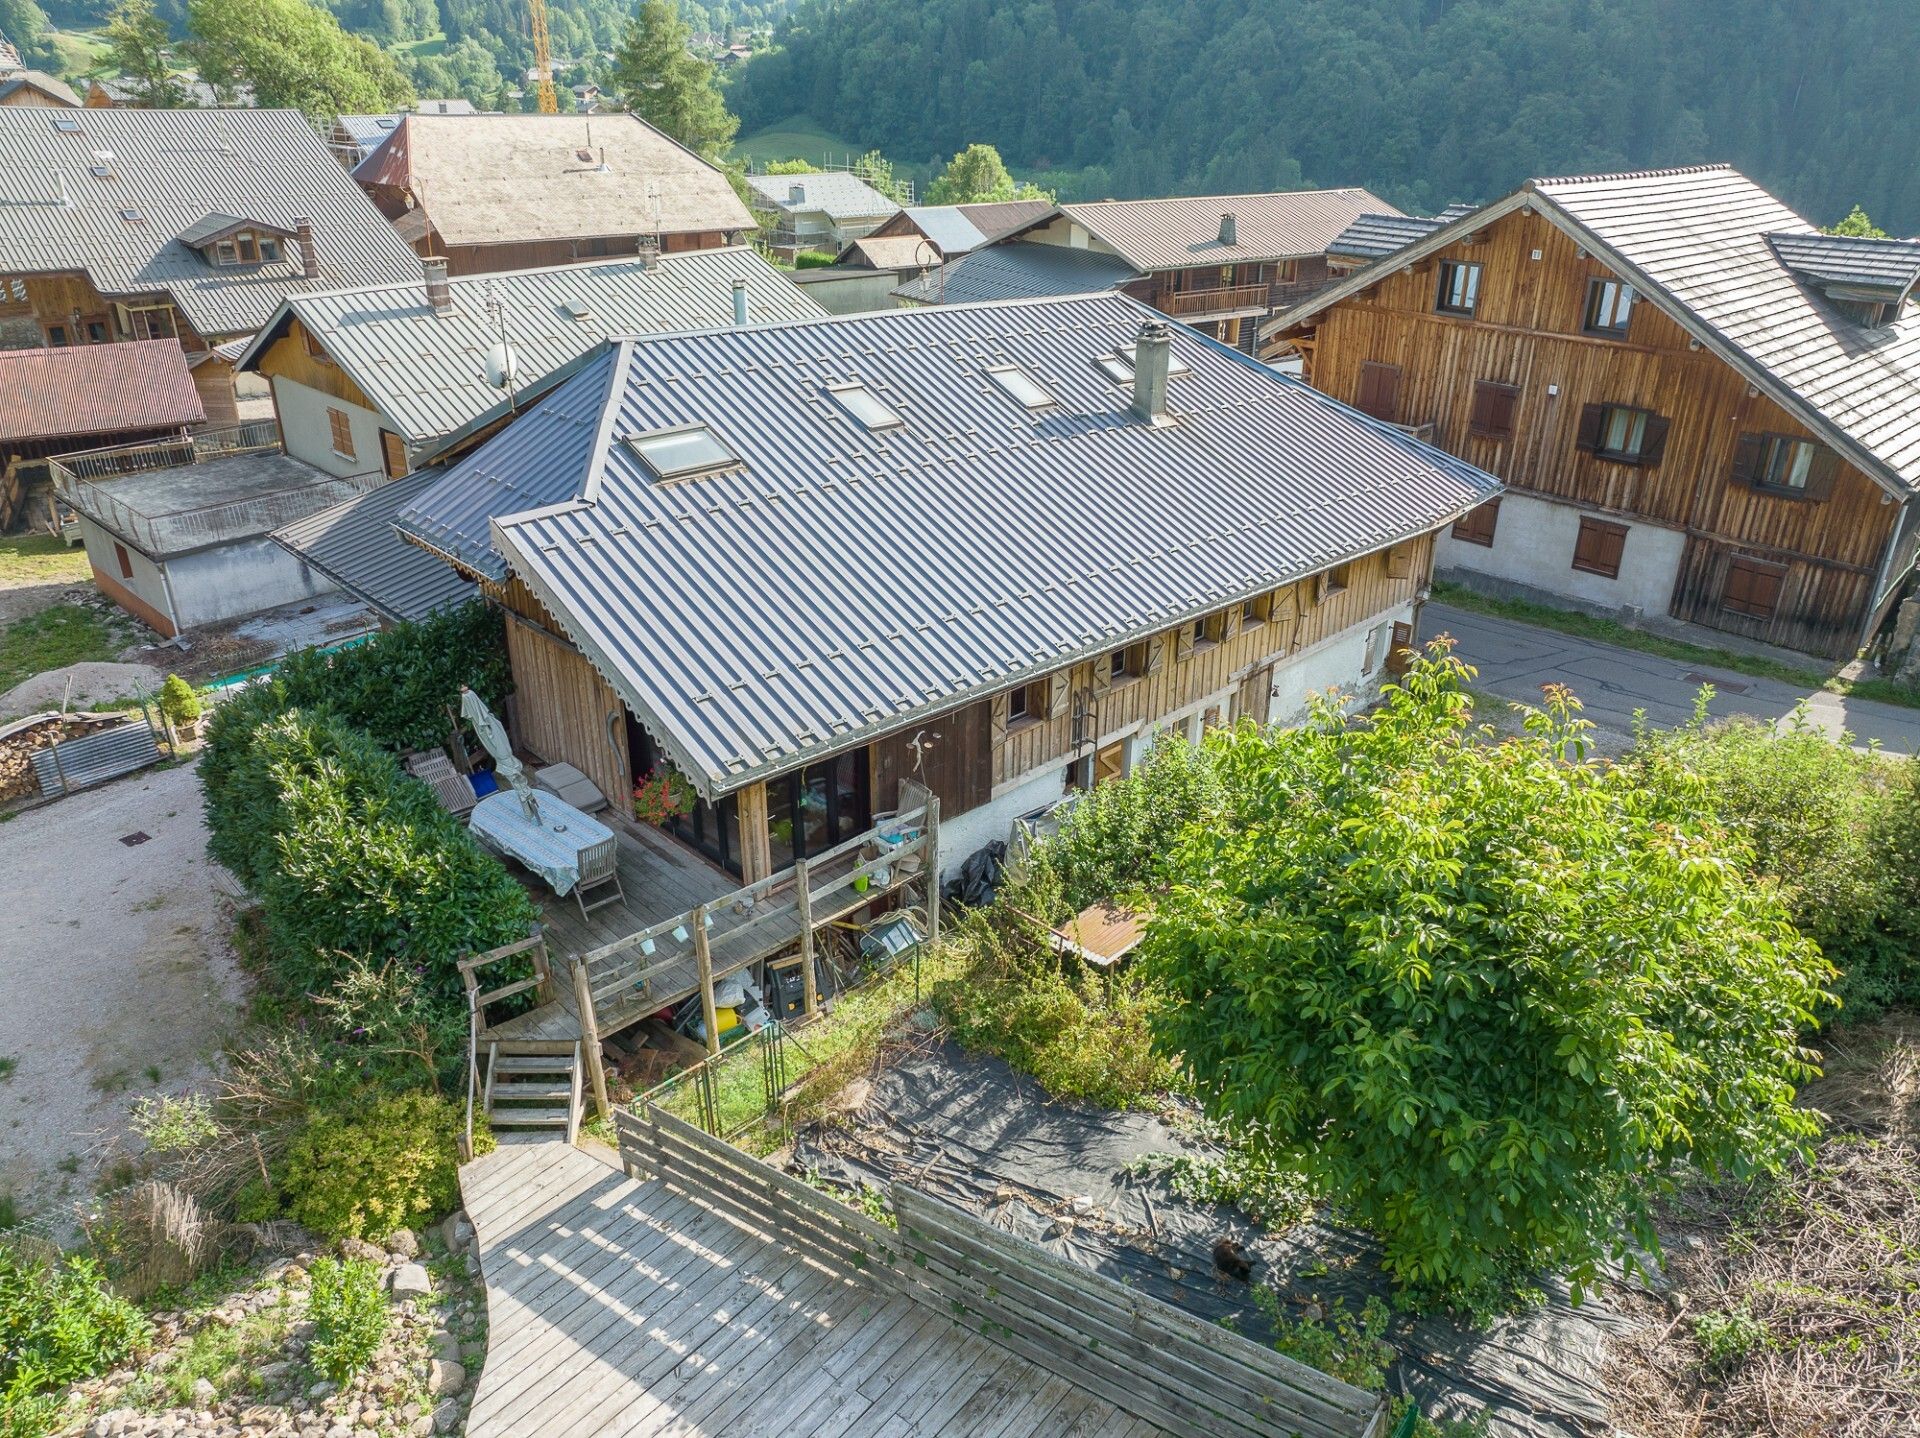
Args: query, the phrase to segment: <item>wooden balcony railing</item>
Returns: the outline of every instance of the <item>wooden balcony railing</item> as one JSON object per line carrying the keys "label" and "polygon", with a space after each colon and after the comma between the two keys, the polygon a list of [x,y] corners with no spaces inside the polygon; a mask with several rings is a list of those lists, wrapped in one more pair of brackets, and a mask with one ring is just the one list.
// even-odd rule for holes
{"label": "wooden balcony railing", "polygon": [[1154,306],[1167,315],[1177,318],[1201,317],[1248,310],[1265,310],[1269,305],[1269,288],[1264,283],[1181,291],[1164,290],[1155,295]]}

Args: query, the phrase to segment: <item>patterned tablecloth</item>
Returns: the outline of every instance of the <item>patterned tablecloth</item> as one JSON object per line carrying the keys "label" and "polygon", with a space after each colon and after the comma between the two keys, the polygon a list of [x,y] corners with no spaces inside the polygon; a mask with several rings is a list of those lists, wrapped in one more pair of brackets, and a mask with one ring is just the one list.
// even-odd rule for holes
{"label": "patterned tablecloth", "polygon": [[537,818],[528,817],[519,795],[509,790],[487,795],[474,807],[468,825],[476,837],[540,875],[559,897],[569,894],[580,879],[580,856],[594,846],[613,839],[612,830],[555,796],[537,791],[533,794]]}

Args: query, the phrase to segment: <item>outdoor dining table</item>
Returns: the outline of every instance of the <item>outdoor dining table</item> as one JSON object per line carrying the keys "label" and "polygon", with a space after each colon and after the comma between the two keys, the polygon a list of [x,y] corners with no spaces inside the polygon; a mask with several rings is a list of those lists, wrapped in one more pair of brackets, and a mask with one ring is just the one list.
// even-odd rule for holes
{"label": "outdoor dining table", "polygon": [[472,810],[469,829],[486,844],[515,859],[547,882],[557,897],[566,897],[582,879],[583,861],[598,846],[614,844],[614,831],[566,802],[550,794],[535,791],[529,794],[534,812],[530,816],[520,794],[507,789],[483,797]]}

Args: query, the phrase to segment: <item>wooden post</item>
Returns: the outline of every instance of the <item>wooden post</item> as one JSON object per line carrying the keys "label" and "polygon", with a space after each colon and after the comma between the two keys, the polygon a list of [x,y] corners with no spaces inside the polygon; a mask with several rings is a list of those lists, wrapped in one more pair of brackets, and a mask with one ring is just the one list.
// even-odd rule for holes
{"label": "wooden post", "polygon": [[585,964],[576,958],[572,965],[582,1046],[585,1052],[598,1113],[604,1117],[611,1112],[600,1043]]}
{"label": "wooden post", "polygon": [[928,940],[930,944],[938,940],[939,934],[941,878],[939,848],[939,816],[940,802],[937,795],[929,795],[926,807],[923,862],[924,870],[928,876],[927,900]]}
{"label": "wooden post", "polygon": [[794,876],[800,933],[804,1002],[804,1013],[809,1016],[815,1014],[818,1004],[818,989],[815,968],[814,934],[811,916],[810,885],[807,860],[801,857],[794,865]]}
{"label": "wooden post", "polygon": [[700,904],[693,909],[689,917],[692,927],[706,1044],[709,1056],[716,1055],[720,1047],[713,983],[713,966],[706,924],[706,904]]}

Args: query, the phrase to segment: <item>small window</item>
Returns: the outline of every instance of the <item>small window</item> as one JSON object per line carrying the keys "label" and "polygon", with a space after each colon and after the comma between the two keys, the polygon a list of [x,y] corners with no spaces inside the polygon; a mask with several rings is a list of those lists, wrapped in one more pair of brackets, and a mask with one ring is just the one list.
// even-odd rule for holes
{"label": "small window", "polygon": [[53,128],[58,132],[72,134],[80,134],[82,127],[78,120],[70,116],[57,116],[52,121]]}
{"label": "small window", "polygon": [[1611,579],[1618,577],[1628,526],[1586,517],[1581,517],[1571,568]]}
{"label": "small window", "polygon": [[1786,569],[1782,566],[1737,555],[1731,557],[1721,598],[1721,607],[1731,613],[1755,619],[1772,619],[1778,607],[1779,596]]}
{"label": "small window", "polygon": [[592,312],[590,307],[586,302],[576,299],[570,299],[563,302],[563,308],[569,317],[577,321],[584,321],[591,318]]}
{"label": "small window", "polygon": [[1499,440],[1511,439],[1515,432],[1515,422],[1522,391],[1518,386],[1488,381],[1475,381],[1469,429],[1471,434],[1478,437]]}
{"label": "small window", "polygon": [[1147,660],[1147,645],[1135,644],[1111,652],[1108,659],[1110,677],[1115,681],[1128,680],[1140,677],[1145,673]]}
{"label": "small window", "polygon": [[1010,691],[1008,704],[1009,726],[1014,727],[1037,721],[1046,715],[1049,695],[1049,681],[1044,679],[1031,682]]}
{"label": "small window", "polygon": [[[1096,358],[1095,365],[1112,380],[1123,385],[1131,385],[1134,377],[1134,357],[1137,346],[1130,344],[1118,347],[1113,353]],[[1170,349],[1168,373],[1170,378],[1190,374],[1190,368]]]}
{"label": "small window", "polygon": [[1350,581],[1350,564],[1341,564],[1321,573],[1316,579],[1316,602],[1324,602],[1348,589]]}
{"label": "small window", "polygon": [[1030,717],[1029,696],[1025,685],[1009,691],[1008,710],[1009,723],[1016,723]]}
{"label": "small window", "polygon": [[71,342],[66,327],[62,325],[52,325],[47,327],[46,331],[49,344],[53,347],[68,347]]}
{"label": "small window", "polygon": [[1583,406],[1576,447],[1613,462],[1649,466],[1658,464],[1663,456],[1668,424],[1665,418],[1643,408],[1605,404]]}
{"label": "small window", "polygon": [[330,441],[333,451],[343,458],[353,460],[356,456],[350,418],[345,411],[330,406],[326,411],[330,430]]}
{"label": "small window", "polygon": [[238,249],[240,262],[246,264],[258,264],[259,254],[254,235],[249,232],[242,232],[235,237],[235,243]]}
{"label": "small window", "polygon": [[113,548],[121,579],[129,579],[133,577],[134,572],[129,553],[123,544],[115,542]]}
{"label": "small window", "polygon": [[715,471],[740,463],[738,456],[710,430],[701,425],[627,437],[626,443],[662,481]]}
{"label": "small window", "polygon": [[107,180],[111,178],[112,174],[110,166],[103,164],[89,166],[89,175],[99,180]]}
{"label": "small window", "polygon": [[901,427],[905,424],[898,414],[862,384],[828,386],[827,392],[848,415],[870,432]]}
{"label": "small window", "polygon": [[1029,375],[1017,366],[1005,366],[986,370],[987,376],[1017,403],[1028,409],[1042,409],[1054,406],[1058,402]]}
{"label": "small window", "polygon": [[94,344],[107,343],[110,337],[106,323],[101,320],[88,320],[85,325],[88,342]]}
{"label": "small window", "polygon": [[129,223],[140,223],[144,222],[143,212],[136,208],[123,208],[119,210],[119,215],[122,220]]}
{"label": "small window", "polygon": [[1442,261],[1439,266],[1439,278],[1435,307],[1438,312],[1471,317],[1476,311],[1482,266],[1478,263],[1454,261]]}
{"label": "small window", "polygon": [[1500,500],[1494,499],[1469,511],[1454,522],[1450,532],[1455,540],[1491,548],[1495,538]]}
{"label": "small window", "polygon": [[1590,281],[1583,325],[1585,333],[1616,338],[1626,338],[1635,296],[1631,286],[1616,280],[1596,278]]}
{"label": "small window", "polygon": [[277,263],[281,257],[280,247],[277,239],[263,236],[259,241],[259,253],[261,261],[267,263]]}
{"label": "small window", "polygon": [[1265,624],[1270,620],[1272,609],[1272,593],[1266,592],[1243,601],[1240,608],[1240,622],[1243,630]]}
{"label": "small window", "polygon": [[215,264],[223,266],[232,265],[238,263],[238,253],[234,242],[230,240],[222,240],[215,243]]}
{"label": "small window", "polygon": [[[1169,376],[1187,375],[1190,371],[1188,367],[1170,347],[1169,352]],[[1133,343],[1117,347],[1116,353],[1127,365],[1130,373],[1133,366],[1137,347]]]}

